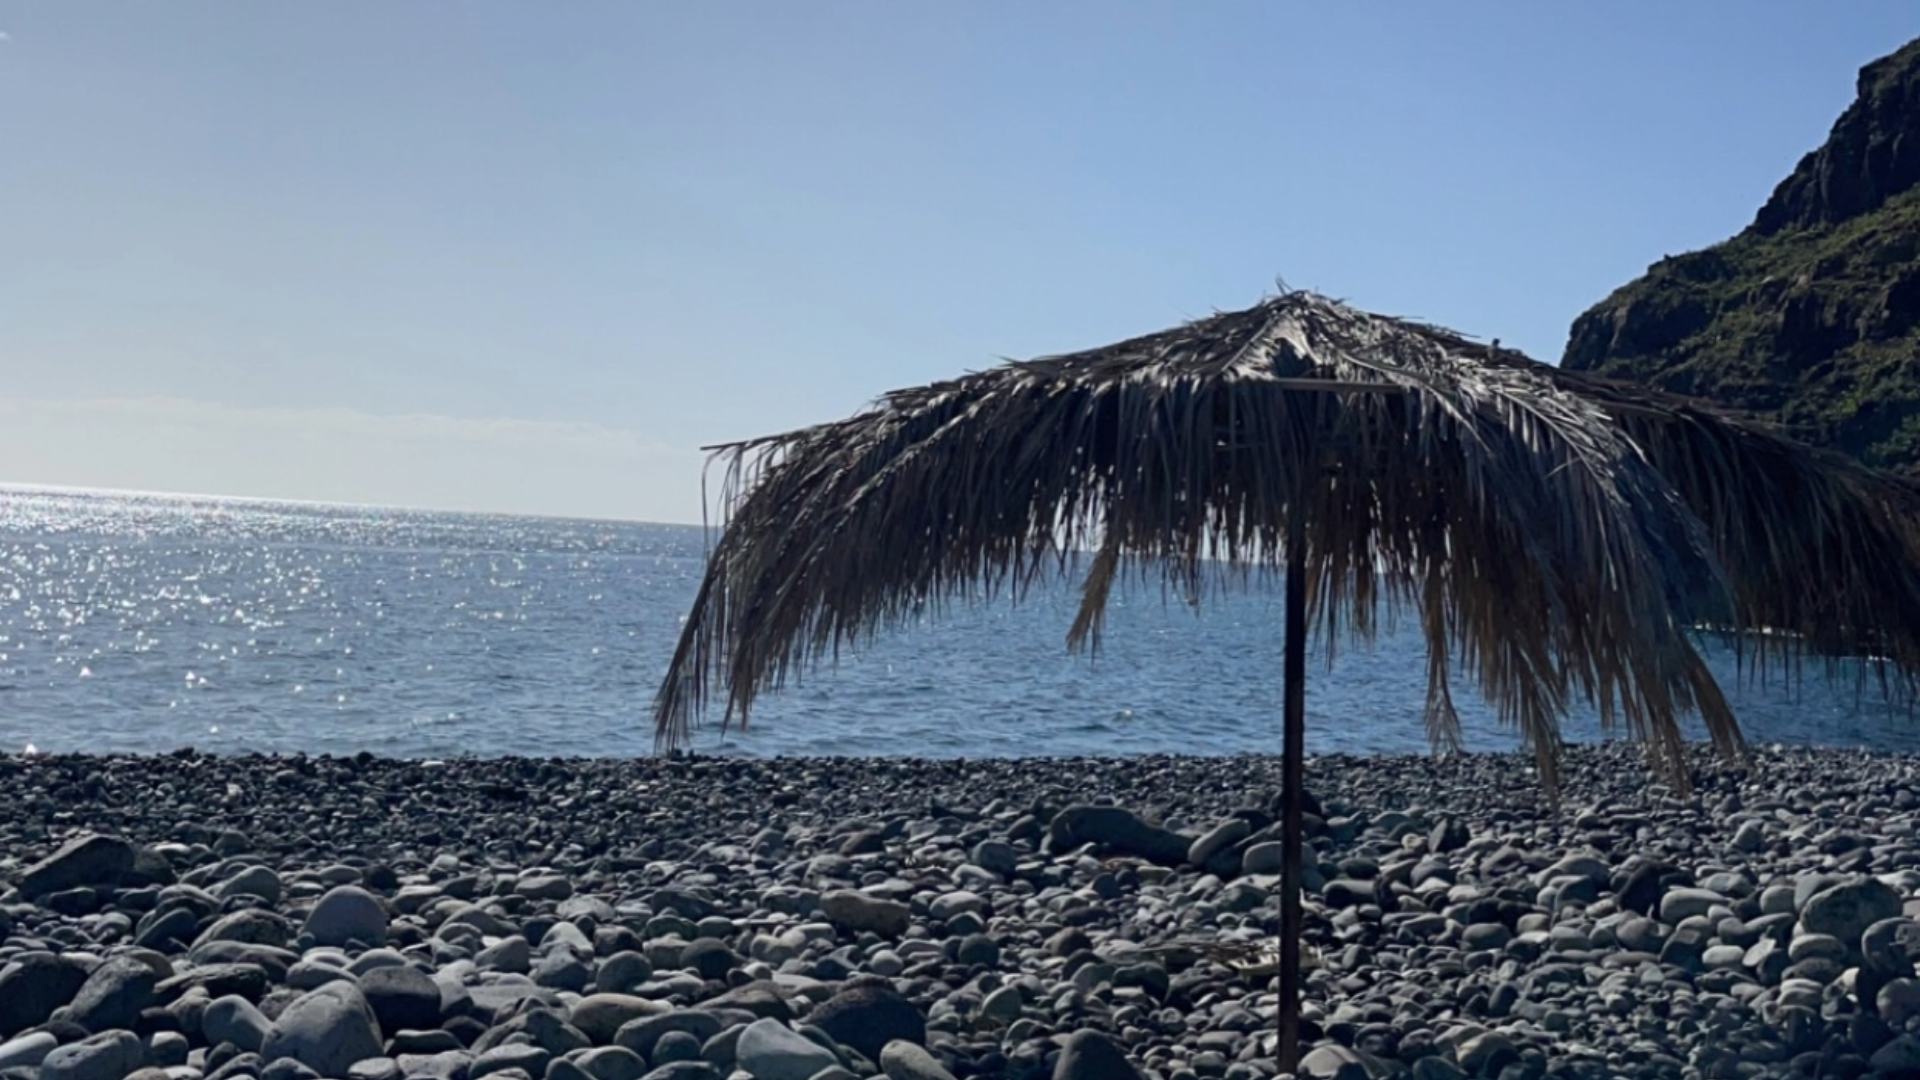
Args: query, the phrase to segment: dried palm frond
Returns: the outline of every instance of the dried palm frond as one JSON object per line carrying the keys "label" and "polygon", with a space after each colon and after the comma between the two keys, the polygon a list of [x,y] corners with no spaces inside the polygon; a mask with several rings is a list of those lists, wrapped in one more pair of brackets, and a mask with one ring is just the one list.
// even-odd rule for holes
{"label": "dried palm frond", "polygon": [[726,519],[654,707],[659,743],[684,743],[695,715],[712,702],[743,724],[757,696],[795,671],[929,605],[1005,588],[1017,597],[1042,575],[1073,569],[1076,550],[1093,552],[1069,644],[1097,646],[1106,599],[1120,575],[1146,566],[1192,597],[1235,574],[1279,566],[1290,515],[1303,514],[1309,607],[1320,631],[1372,636],[1381,617],[1410,611],[1429,643],[1428,731],[1438,749],[1459,742],[1448,686],[1456,661],[1537,756],[1544,781],[1553,786],[1560,718],[1575,699],[1594,703],[1606,728],[1623,727],[1680,777],[1680,715],[1696,710],[1716,746],[1737,750],[1740,729],[1689,635],[1693,625],[1788,631],[1755,646],[1797,664],[1803,650],[1870,646],[1909,669],[1920,661],[1920,586],[1909,488],[1680,399],[1562,371],[1439,328],[1370,314],[1310,293],[1288,292],[1254,306],[1087,352],[1014,363],[890,395],[853,418],[717,448],[726,469]]}

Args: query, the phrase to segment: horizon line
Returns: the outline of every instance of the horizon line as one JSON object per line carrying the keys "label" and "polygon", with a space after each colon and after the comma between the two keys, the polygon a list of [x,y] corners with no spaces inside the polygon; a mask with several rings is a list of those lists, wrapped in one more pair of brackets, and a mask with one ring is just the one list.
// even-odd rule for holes
{"label": "horizon line", "polygon": [[7,480],[0,478],[0,494],[17,492],[68,495],[96,495],[323,508],[434,514],[448,514],[604,524],[661,526],[688,528],[711,528],[709,524],[600,517],[570,514],[546,514],[523,511],[450,508],[289,497],[223,494],[173,490],[122,488]]}

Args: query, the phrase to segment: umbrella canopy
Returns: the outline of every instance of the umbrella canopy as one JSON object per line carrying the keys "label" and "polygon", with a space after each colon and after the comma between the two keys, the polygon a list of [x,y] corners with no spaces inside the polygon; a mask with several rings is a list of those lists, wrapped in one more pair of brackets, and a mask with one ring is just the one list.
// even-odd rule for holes
{"label": "umbrella canopy", "polygon": [[[1316,627],[1371,635],[1382,615],[1411,614],[1429,642],[1428,730],[1438,747],[1458,743],[1449,685],[1456,660],[1535,754],[1551,788],[1560,719],[1575,699],[1597,705],[1603,725],[1644,739],[1659,763],[1678,769],[1682,714],[1697,712],[1714,744],[1737,750],[1740,729],[1688,633],[1693,626],[1770,632],[1749,639],[1759,658],[1791,661],[1869,648],[1904,672],[1920,669],[1920,576],[1914,528],[1920,504],[1910,486],[1687,400],[1557,369],[1437,327],[1368,313],[1297,290],[1163,332],[1080,353],[1015,363],[890,395],[853,418],[715,448],[727,465],[727,517],[655,705],[656,735],[666,747],[686,741],[697,713],[718,698],[726,719],[744,723],[756,696],[795,671],[930,603],[1075,567],[1074,550],[1092,550],[1070,643],[1095,643],[1108,590],[1128,565],[1149,567],[1196,594],[1224,569],[1280,567],[1290,522],[1301,528],[1307,603]],[[1887,689],[1911,690],[1907,675],[1894,674]]]}
{"label": "umbrella canopy", "polygon": [[1872,648],[1896,665],[1884,688],[1909,693],[1920,664],[1920,499],[1906,484],[1793,444],[1758,426],[1679,399],[1558,370],[1437,327],[1372,315],[1310,293],[1289,292],[1252,307],[1084,353],[1020,362],[885,396],[875,408],[846,420],[726,446],[728,515],[655,704],[656,737],[664,747],[687,740],[694,714],[715,697],[743,724],[757,695],[797,668],[912,612],[988,585],[1025,586],[1091,550],[1070,643],[1096,643],[1108,594],[1125,567],[1149,567],[1191,592],[1234,571],[1286,568],[1279,1066],[1291,1072],[1299,1057],[1304,642],[1307,622],[1370,636],[1380,614],[1412,613],[1429,643],[1427,728],[1437,747],[1458,743],[1450,664],[1465,665],[1497,712],[1535,752],[1548,789],[1554,788],[1560,719],[1576,697],[1597,705],[1603,727],[1624,726],[1683,787],[1680,716],[1695,710],[1723,752],[1741,748],[1738,723],[1691,639],[1694,625],[1753,631],[1762,660]]}

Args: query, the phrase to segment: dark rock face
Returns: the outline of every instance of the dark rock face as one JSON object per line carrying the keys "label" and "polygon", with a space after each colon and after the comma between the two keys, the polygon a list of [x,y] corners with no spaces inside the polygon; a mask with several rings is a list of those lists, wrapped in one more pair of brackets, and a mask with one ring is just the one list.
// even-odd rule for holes
{"label": "dark rock face", "polygon": [[1874,465],[1920,475],[1920,374],[1909,361],[1920,349],[1920,40],[1861,69],[1857,97],[1819,148],[1805,156],[1742,233],[1712,248],[1662,260],[1576,319],[1561,365],[1696,396],[1777,422],[1799,440],[1848,453]]}
{"label": "dark rock face", "polygon": [[1920,120],[1920,44],[1919,40],[1865,66],[1859,74],[1856,100],[1838,119],[1825,145],[1805,156],[1757,215],[1753,228],[1764,234],[1839,222],[1877,209],[1890,199],[1920,183],[1920,142],[1913,133]]}

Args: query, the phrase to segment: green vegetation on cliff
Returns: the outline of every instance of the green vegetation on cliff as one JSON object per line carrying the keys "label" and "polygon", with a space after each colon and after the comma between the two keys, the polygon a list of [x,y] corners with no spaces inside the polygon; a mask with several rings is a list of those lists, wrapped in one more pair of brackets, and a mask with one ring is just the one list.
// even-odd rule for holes
{"label": "green vegetation on cliff", "polygon": [[1920,475],[1920,40],[1862,69],[1857,99],[1839,119],[1826,143],[1799,163],[1746,230],[1720,245],[1661,261],[1575,320],[1562,364],[1706,398],[1773,419],[1803,441],[1840,450],[1877,465]]}

